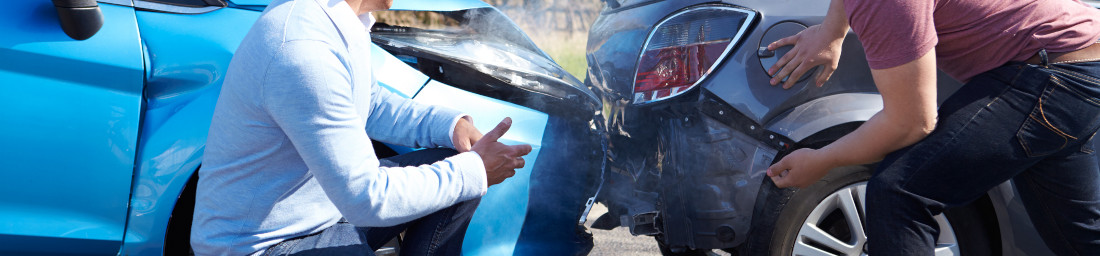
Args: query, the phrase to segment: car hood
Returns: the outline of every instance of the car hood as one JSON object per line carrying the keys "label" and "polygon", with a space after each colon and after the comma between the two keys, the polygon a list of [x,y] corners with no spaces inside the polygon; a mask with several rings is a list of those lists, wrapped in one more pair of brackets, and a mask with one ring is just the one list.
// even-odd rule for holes
{"label": "car hood", "polygon": [[[484,2],[477,0],[450,0],[444,1],[422,0],[400,0],[394,2],[390,10],[407,10],[430,11],[450,11],[477,8],[490,6]],[[269,5],[272,0],[229,0],[232,4],[241,5],[264,6]]]}

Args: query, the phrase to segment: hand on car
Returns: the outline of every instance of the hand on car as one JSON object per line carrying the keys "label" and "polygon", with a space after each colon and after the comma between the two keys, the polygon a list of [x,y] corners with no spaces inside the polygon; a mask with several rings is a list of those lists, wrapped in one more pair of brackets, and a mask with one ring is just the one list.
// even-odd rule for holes
{"label": "hand on car", "polygon": [[473,126],[469,116],[465,116],[459,119],[454,129],[454,133],[452,136],[452,142],[455,150],[459,152],[468,152],[477,141],[481,139],[483,135],[478,129]]}
{"label": "hand on car", "polygon": [[497,141],[510,127],[512,122],[511,118],[505,118],[493,129],[487,133],[472,145],[471,150],[478,153],[481,157],[484,163],[489,185],[493,185],[498,184],[515,174],[515,169],[522,168],[525,164],[523,157],[532,151],[531,145],[506,145]]}
{"label": "hand on car", "polygon": [[828,173],[832,168],[823,157],[818,150],[803,148],[795,151],[781,159],[781,160],[767,169],[767,174],[779,188],[794,187],[804,188],[815,183]]}
{"label": "hand on car", "polygon": [[772,78],[769,83],[777,86],[784,78],[788,78],[783,85],[783,89],[789,89],[807,72],[816,66],[823,66],[815,79],[816,85],[820,87],[826,82],[838,66],[843,40],[847,31],[833,31],[820,25],[814,25],[795,35],[778,40],[768,45],[768,50],[773,51],[784,46],[793,45],[792,49],[781,57],[768,71]]}

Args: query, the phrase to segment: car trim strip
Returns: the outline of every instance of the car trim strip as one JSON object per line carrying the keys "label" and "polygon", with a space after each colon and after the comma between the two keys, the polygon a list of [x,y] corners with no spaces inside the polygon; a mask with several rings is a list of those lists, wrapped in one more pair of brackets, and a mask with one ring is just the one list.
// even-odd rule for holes
{"label": "car trim strip", "polygon": [[218,6],[190,7],[173,5],[139,0],[133,0],[133,7],[144,10],[182,14],[199,14],[211,12],[222,8],[224,7]]}
{"label": "car trim strip", "polygon": [[711,92],[704,90],[703,96],[704,100],[700,105],[701,112],[707,116],[746,134],[753,138],[770,146],[774,147],[782,152],[800,147],[795,141],[782,134],[771,131],[767,129],[763,126],[728,104],[723,101],[716,95]]}
{"label": "car trim strip", "polygon": [[129,7],[133,7],[133,2],[130,0],[99,0],[96,2],[102,3],[116,5]]}

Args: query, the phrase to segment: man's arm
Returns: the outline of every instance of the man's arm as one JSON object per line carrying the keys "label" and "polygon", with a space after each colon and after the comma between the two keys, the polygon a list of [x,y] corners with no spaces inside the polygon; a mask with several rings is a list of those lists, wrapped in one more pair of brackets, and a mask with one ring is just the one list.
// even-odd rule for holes
{"label": "man's arm", "polygon": [[321,41],[298,40],[285,43],[276,55],[266,73],[261,93],[263,100],[262,106],[283,131],[326,194],[349,221],[358,226],[391,226],[423,216],[459,202],[479,197],[485,193],[487,186],[485,166],[478,154],[473,152],[462,153],[431,165],[397,168],[380,168],[363,125],[363,121],[356,107],[349,74],[331,46]]}
{"label": "man's arm", "polygon": [[372,113],[366,129],[369,134],[382,134],[404,141],[413,141],[419,148],[425,145],[451,147],[460,152],[475,151],[483,163],[489,185],[495,185],[514,175],[517,168],[521,168],[526,164],[522,157],[533,151],[531,145],[505,145],[497,141],[511,127],[511,119],[507,118],[491,131],[484,135],[474,127],[469,116],[445,107],[422,104],[398,96],[379,86],[373,86]]}
{"label": "man's arm", "polygon": [[458,111],[447,107],[422,104],[396,95],[382,87],[377,85],[372,86],[371,113],[367,120],[366,132],[376,139],[381,141],[419,148],[445,147],[458,149],[452,139],[453,132],[463,119],[470,118]]}
{"label": "man's arm", "polygon": [[884,108],[855,131],[820,149],[799,149],[768,168],[768,174],[779,187],[805,187],[814,183],[835,167],[868,163],[879,161],[887,154],[920,141],[934,129],[937,118],[936,91],[936,69],[934,48],[916,60],[896,67],[872,71],[873,78],[883,98]]}

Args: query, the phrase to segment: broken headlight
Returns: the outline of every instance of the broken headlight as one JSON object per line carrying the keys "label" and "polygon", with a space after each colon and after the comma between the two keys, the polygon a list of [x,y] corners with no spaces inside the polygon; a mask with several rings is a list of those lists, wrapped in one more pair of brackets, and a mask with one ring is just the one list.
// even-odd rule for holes
{"label": "broken headlight", "polygon": [[[509,19],[495,8],[487,7],[454,11],[398,11],[380,12],[375,14],[378,21],[372,29],[372,41],[432,78],[469,91],[523,105],[533,105],[537,109],[543,106],[564,103],[591,113],[598,109],[598,101],[595,95],[578,80],[563,69],[541,50]],[[556,109],[547,106],[543,111]]]}

